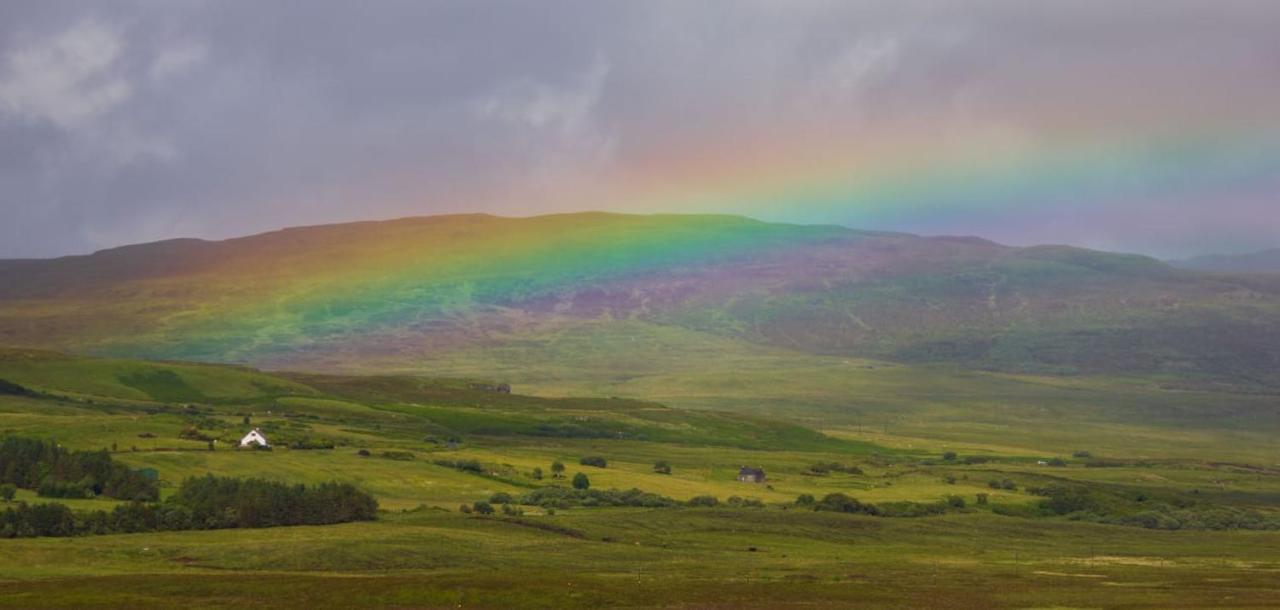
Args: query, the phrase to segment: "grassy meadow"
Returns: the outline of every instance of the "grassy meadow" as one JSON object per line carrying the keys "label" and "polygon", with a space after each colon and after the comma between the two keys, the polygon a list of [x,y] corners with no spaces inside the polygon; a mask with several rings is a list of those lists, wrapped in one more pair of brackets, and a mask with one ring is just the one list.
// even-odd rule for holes
{"label": "grassy meadow", "polygon": [[[348,482],[374,494],[382,508],[378,521],[335,525],[0,540],[0,607],[220,607],[237,604],[322,608],[355,606],[533,608],[649,607],[1260,608],[1280,606],[1280,530],[1138,527],[1039,511],[1046,487],[1084,488],[1117,514],[1142,515],[1145,503],[1272,517],[1280,515],[1280,455],[1272,396],[1172,389],[1153,378],[1049,378],[806,356],[779,351],[739,353],[678,372],[626,378],[547,376],[545,384],[518,377],[512,394],[492,391],[484,367],[459,359],[444,377],[284,374],[221,366],[79,358],[29,350],[0,350],[0,377],[28,391],[0,396],[0,434],[52,439],[71,449],[104,449],[131,468],[155,468],[165,497],[185,478],[210,473],[297,483]],[[520,514],[465,514],[460,508],[502,493],[516,497],[547,486],[564,486],[581,471],[595,489],[638,489],[682,502],[715,495],[718,507],[519,507]],[[964,502],[925,516],[879,516],[813,511],[796,498],[834,493],[886,508],[932,506],[956,497]],[[111,509],[119,501],[106,499],[47,500],[20,489],[14,502],[62,501],[75,510]],[[276,446],[270,451],[234,450],[234,443],[249,427],[261,427]],[[766,470],[766,484],[740,483],[734,478],[744,464]],[[605,469],[578,463],[588,455],[607,458]],[[763,507],[729,505],[734,497],[761,501]],[[555,461],[566,465],[565,479],[552,478]],[[670,475],[654,472],[658,460],[670,465]],[[333,449],[290,449],[310,442]]]}

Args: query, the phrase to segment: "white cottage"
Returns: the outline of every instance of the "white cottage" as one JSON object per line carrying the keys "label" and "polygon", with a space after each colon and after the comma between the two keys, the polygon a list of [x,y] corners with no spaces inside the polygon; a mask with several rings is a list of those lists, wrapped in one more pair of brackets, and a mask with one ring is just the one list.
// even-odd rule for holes
{"label": "white cottage", "polygon": [[263,447],[269,447],[270,445],[265,437],[258,428],[255,428],[243,437],[239,444],[240,447],[251,447],[255,445]]}

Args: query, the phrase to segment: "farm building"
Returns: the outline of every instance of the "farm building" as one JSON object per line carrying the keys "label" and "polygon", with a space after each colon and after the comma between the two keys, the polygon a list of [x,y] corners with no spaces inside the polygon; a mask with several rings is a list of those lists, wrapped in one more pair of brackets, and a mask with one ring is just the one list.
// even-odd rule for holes
{"label": "farm building", "polygon": [[741,482],[760,483],[765,482],[766,478],[765,472],[762,469],[743,466],[740,470],[738,474],[737,480]]}
{"label": "farm building", "polygon": [[240,440],[239,446],[244,447],[251,447],[255,445],[263,447],[270,447],[269,443],[265,437],[258,428],[254,428]]}

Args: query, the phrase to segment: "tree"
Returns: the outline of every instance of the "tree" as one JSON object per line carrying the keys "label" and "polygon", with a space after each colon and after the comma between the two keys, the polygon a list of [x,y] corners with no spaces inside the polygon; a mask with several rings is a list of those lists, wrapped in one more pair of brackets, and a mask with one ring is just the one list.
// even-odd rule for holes
{"label": "tree", "polygon": [[654,463],[653,468],[654,472],[660,474],[665,474],[669,475],[672,471],[671,467],[668,462],[664,460],[660,460]]}
{"label": "tree", "polygon": [[251,424],[251,418],[249,415],[245,415],[242,420],[242,424],[245,426],[250,426]]}
{"label": "tree", "polygon": [[473,509],[475,513],[486,515],[494,514],[494,509],[490,503],[482,501],[473,503]]}
{"label": "tree", "polygon": [[16,494],[17,487],[13,484],[0,485],[0,499],[2,499],[6,502],[12,501]]}
{"label": "tree", "polygon": [[551,470],[553,474],[553,478],[562,478],[565,471],[565,465],[561,462],[557,460],[553,462],[551,466]]}
{"label": "tree", "polygon": [[576,489],[585,490],[590,488],[590,482],[588,476],[583,473],[576,473],[572,480],[572,486]]}
{"label": "tree", "polygon": [[540,480],[543,479],[543,472],[540,467],[536,467],[532,470],[531,477],[536,480]]}

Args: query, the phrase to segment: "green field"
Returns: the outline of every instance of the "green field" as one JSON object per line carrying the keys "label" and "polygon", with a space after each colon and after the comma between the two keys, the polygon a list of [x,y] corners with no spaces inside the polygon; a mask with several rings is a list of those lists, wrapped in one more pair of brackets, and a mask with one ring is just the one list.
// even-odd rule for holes
{"label": "green field", "polygon": [[[434,377],[286,374],[210,365],[89,359],[28,350],[0,350],[0,378],[27,389],[26,395],[0,395],[0,434],[52,439],[72,449],[105,449],[128,466],[158,470],[164,497],[186,477],[210,473],[302,483],[348,481],[376,495],[383,512],[375,523],[0,540],[0,607],[210,607],[242,604],[293,607],[798,607],[1090,608],[1275,607],[1280,604],[1280,529],[1203,528],[1198,515],[1280,516],[1280,429],[1273,396],[1171,389],[1155,378],[1048,378],[746,350],[684,370],[659,361],[654,373],[623,378],[547,374],[545,383],[499,374],[463,357]],[[518,497],[540,487],[568,485],[549,472],[556,460],[589,476],[593,489],[639,489],[680,501],[711,494],[722,502],[717,508],[523,507],[520,516],[463,514],[458,508],[503,493]],[[936,505],[950,495],[965,501],[929,516],[878,516],[817,512],[796,504],[797,497],[838,492],[887,509]],[[1094,513],[1045,513],[1040,489],[1057,486],[1084,489],[1099,501]],[[231,447],[249,427],[262,427],[276,446],[273,451],[237,451]],[[1157,513],[1167,515],[1155,528],[1098,522]],[[767,470],[767,484],[740,483],[734,478],[743,464]],[[61,500],[76,510],[111,509],[117,500]],[[334,449],[288,449],[303,440],[332,442]],[[515,383],[512,395],[482,388],[496,379]],[[758,508],[725,505],[734,496],[763,502]],[[607,468],[579,465],[585,456],[605,456]],[[477,472],[441,465],[472,460],[483,466]],[[21,489],[14,502],[49,502]],[[182,438],[191,427],[215,442]],[[653,471],[659,459],[671,465],[671,475]],[[814,471],[831,462],[852,471]]]}

